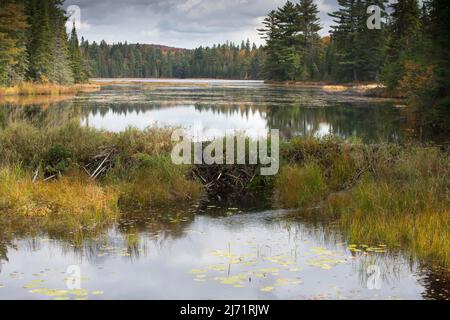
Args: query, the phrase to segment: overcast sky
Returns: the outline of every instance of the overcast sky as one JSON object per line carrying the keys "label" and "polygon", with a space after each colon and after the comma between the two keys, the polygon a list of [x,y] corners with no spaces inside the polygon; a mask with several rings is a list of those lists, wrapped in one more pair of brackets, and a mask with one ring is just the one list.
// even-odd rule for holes
{"label": "overcast sky", "polygon": [[[187,48],[223,43],[228,40],[238,43],[247,38],[258,44],[263,43],[255,29],[261,27],[261,22],[270,11],[284,4],[287,0],[67,0],[64,4],[64,8],[74,5],[79,6],[81,13],[81,25],[79,25],[79,34],[90,41],[106,40],[108,43],[119,42],[158,44]],[[314,0],[321,12],[320,16],[323,29],[320,34],[328,34],[331,19],[327,14],[336,8],[336,0]]]}

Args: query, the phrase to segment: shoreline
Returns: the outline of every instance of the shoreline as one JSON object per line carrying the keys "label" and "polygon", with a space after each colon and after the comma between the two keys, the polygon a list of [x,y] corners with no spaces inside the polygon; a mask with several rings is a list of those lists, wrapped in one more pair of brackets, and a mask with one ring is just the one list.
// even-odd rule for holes
{"label": "shoreline", "polygon": [[80,84],[67,85],[63,85],[48,83],[49,84],[41,83],[37,83],[25,82],[18,85],[9,87],[0,87],[0,97],[9,97],[20,96],[24,97],[37,96],[59,96],[64,95],[75,94],[83,92],[94,92],[100,90],[100,86],[92,83]]}
{"label": "shoreline", "polygon": [[[281,166],[278,176],[264,177],[255,175],[262,164],[242,166],[177,166],[169,159],[173,144],[170,129],[149,128],[143,131],[136,129],[121,133],[110,133],[73,124],[51,129],[37,127],[23,122],[0,130],[0,210],[5,221],[11,223],[33,221],[39,226],[68,231],[74,228],[80,231],[80,226],[90,227],[92,223],[104,225],[127,210],[147,210],[175,205],[191,206],[204,199],[220,199],[237,201],[254,192],[263,192],[275,207],[295,210],[293,217],[310,216],[335,221],[348,235],[351,243],[383,243],[392,248],[399,246],[423,261],[434,261],[443,266],[449,266],[448,252],[450,240],[448,236],[448,200],[446,196],[447,178],[450,169],[447,153],[436,147],[391,144],[381,145],[369,145],[338,140],[295,138],[280,146]],[[427,242],[431,234],[433,243]]]}

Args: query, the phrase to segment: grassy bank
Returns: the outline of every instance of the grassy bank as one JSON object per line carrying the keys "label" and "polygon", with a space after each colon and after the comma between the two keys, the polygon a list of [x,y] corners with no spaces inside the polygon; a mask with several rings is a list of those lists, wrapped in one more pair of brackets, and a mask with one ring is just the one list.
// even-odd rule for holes
{"label": "grassy bank", "polygon": [[373,245],[384,244],[392,248],[406,249],[411,255],[420,259],[432,261],[445,266],[450,266],[450,198],[449,191],[450,163],[448,154],[434,148],[404,147],[389,145],[373,146],[336,143],[331,141],[295,140],[283,151],[287,162],[276,181],[276,200],[281,207],[298,208],[298,214],[326,217],[337,221],[351,243]]}
{"label": "grassy bank", "polygon": [[259,178],[257,166],[175,166],[170,159],[172,129],[129,130],[119,133],[111,133],[83,127],[76,122],[55,128],[38,128],[26,123],[13,123],[0,131],[0,215],[10,221],[33,220],[54,230],[74,225],[80,230],[112,221],[124,209],[163,208],[174,205],[185,205],[197,201],[202,193],[221,198],[230,193],[242,196],[248,191],[261,189],[281,207],[299,209],[297,214],[329,219],[337,222],[352,243],[371,245],[385,244],[392,249],[400,248],[423,260],[429,260],[445,266],[450,266],[450,197],[449,188],[450,164],[448,152],[432,147],[389,145],[367,145],[327,139],[294,139],[281,145],[281,172],[275,177]]}
{"label": "grassy bank", "polygon": [[62,127],[50,129],[40,129],[25,123],[15,123],[0,131],[0,213],[4,217],[33,219],[45,226],[58,220],[64,225],[77,224],[82,228],[89,224],[99,224],[103,219],[108,220],[118,214],[121,207],[132,208],[156,207],[193,201],[199,197],[201,189],[200,184],[189,178],[189,167],[173,165],[169,158],[171,149],[171,129],[150,129],[142,131],[131,129],[121,133],[110,133],[91,129],[72,123]]}
{"label": "grassy bank", "polygon": [[118,193],[110,187],[104,187],[92,182],[75,172],[56,180],[45,182],[41,181],[33,182],[33,176],[16,165],[15,167],[4,167],[0,169],[0,209],[3,221],[7,218],[18,223],[25,223],[31,226],[35,224],[40,226],[51,232],[56,232],[64,230],[79,231],[85,231],[92,228],[110,224],[118,216],[118,209],[117,205]]}
{"label": "grassy bank", "polygon": [[99,90],[100,86],[96,84],[83,84],[65,85],[61,85],[49,83],[35,83],[25,82],[18,85],[9,87],[0,87],[0,97],[17,96],[34,96],[45,95],[54,96],[67,95],[74,94],[82,92],[90,92]]}

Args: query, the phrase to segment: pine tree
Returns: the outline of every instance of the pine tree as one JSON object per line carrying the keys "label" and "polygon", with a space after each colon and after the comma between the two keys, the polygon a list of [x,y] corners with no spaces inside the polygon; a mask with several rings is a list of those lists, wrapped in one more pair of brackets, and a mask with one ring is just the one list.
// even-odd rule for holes
{"label": "pine tree", "polygon": [[74,23],[72,30],[69,40],[69,44],[70,62],[71,67],[75,82],[78,83],[82,83],[86,81],[86,76],[84,72],[84,65],[80,50],[78,37],[75,25]]}
{"label": "pine tree", "polygon": [[45,0],[39,1],[35,0],[31,0],[29,8],[30,26],[30,40],[28,47],[28,51],[30,63],[29,72],[30,78],[45,82],[50,81],[50,76],[52,71],[53,53],[54,52],[53,48],[52,33],[49,14],[50,7],[49,0]]}
{"label": "pine tree", "polygon": [[415,61],[421,45],[420,38],[421,40],[421,12],[417,0],[400,0],[390,6],[393,10],[390,19],[387,58],[384,68],[382,78],[384,82],[392,92],[397,88],[399,80],[405,76],[405,69],[404,65],[406,61]]}
{"label": "pine tree", "polygon": [[68,40],[65,26],[67,19],[65,16],[63,11],[57,6],[53,6],[51,12],[52,30],[54,30],[53,39],[53,51],[52,55],[53,59],[52,64],[52,70],[50,74],[50,80],[57,83],[64,84],[70,84],[74,82],[73,72],[71,67],[68,46]]}
{"label": "pine tree", "polygon": [[300,34],[298,35],[299,39],[299,49],[303,58],[302,65],[301,78],[302,80],[319,79],[321,75],[320,67],[323,51],[321,39],[318,33],[322,28],[321,28],[318,15],[319,11],[316,4],[314,4],[313,0],[300,0],[300,2],[296,7],[299,16],[298,17],[299,28]]}
{"label": "pine tree", "polygon": [[435,131],[445,136],[450,133],[450,43],[450,25],[448,21],[450,14],[450,7],[447,1],[443,0],[433,0],[429,3],[430,17],[430,36],[432,40],[432,44],[431,51],[429,55],[433,59],[434,69],[434,75],[436,83],[432,95],[433,102],[429,107],[427,119]]}
{"label": "pine tree", "polygon": [[1,10],[0,11],[0,85],[10,85],[23,80],[24,78],[27,66],[26,43],[26,29],[28,27],[25,14],[25,6],[21,3],[15,3],[8,1],[0,1]]}

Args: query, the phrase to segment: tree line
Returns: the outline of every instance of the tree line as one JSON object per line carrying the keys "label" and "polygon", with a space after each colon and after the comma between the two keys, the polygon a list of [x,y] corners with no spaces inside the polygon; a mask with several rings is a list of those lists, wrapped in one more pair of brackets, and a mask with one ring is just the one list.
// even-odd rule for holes
{"label": "tree line", "polygon": [[262,79],[262,72],[264,60],[264,50],[247,40],[242,42],[240,46],[233,43],[220,44],[209,47],[200,47],[193,50],[171,48],[152,45],[120,43],[110,45],[103,41],[99,43],[90,43],[82,38],[81,48],[85,58],[88,62],[92,77],[106,77],[110,78],[123,77],[146,78],[214,78],[237,79]]}
{"label": "tree line", "polygon": [[57,0],[0,0],[0,85],[13,85],[25,81],[49,82],[66,84],[86,82],[87,78],[75,28],[69,36],[66,31],[67,16],[62,7],[63,1]]}
{"label": "tree line", "polygon": [[[423,114],[423,119],[436,128],[449,128],[450,86],[450,25],[448,21],[450,14],[450,7],[445,0],[423,0],[421,6],[417,0],[399,0],[389,6],[386,0],[338,0],[338,10],[328,14],[334,19],[329,38],[318,35],[321,28],[318,9],[313,0],[300,0],[296,3],[288,0],[285,5],[270,12],[264,21],[264,26],[259,31],[266,40],[266,58],[263,72],[265,79],[284,81],[309,81],[322,80],[340,83],[345,82],[382,82],[386,87],[388,94],[408,98],[410,104]],[[369,29],[366,22],[371,15],[366,9],[372,5],[377,5],[381,10],[381,29]]]}
{"label": "tree line", "polygon": [[[338,0],[338,10],[328,14],[334,19],[330,36],[320,37],[321,26],[318,7],[313,0],[288,1],[281,7],[268,13],[259,32],[266,41],[265,47],[259,47],[244,40],[240,45],[229,43],[187,50],[148,45],[121,43],[110,45],[103,41],[90,43],[84,39],[79,43],[75,27],[69,35],[66,31],[67,16],[62,7],[64,0],[0,0],[0,85],[12,85],[24,81],[51,82],[65,84],[85,82],[90,77],[148,77],[254,79],[285,81],[382,82],[390,94],[405,97],[431,120],[433,126],[449,128],[448,110],[450,103],[450,25],[447,20],[450,15],[450,10],[446,0],[424,0],[421,4],[416,0],[400,0],[388,6],[387,0]],[[371,5],[377,5],[382,11],[380,29],[369,29],[366,23],[369,16],[366,9]]]}

